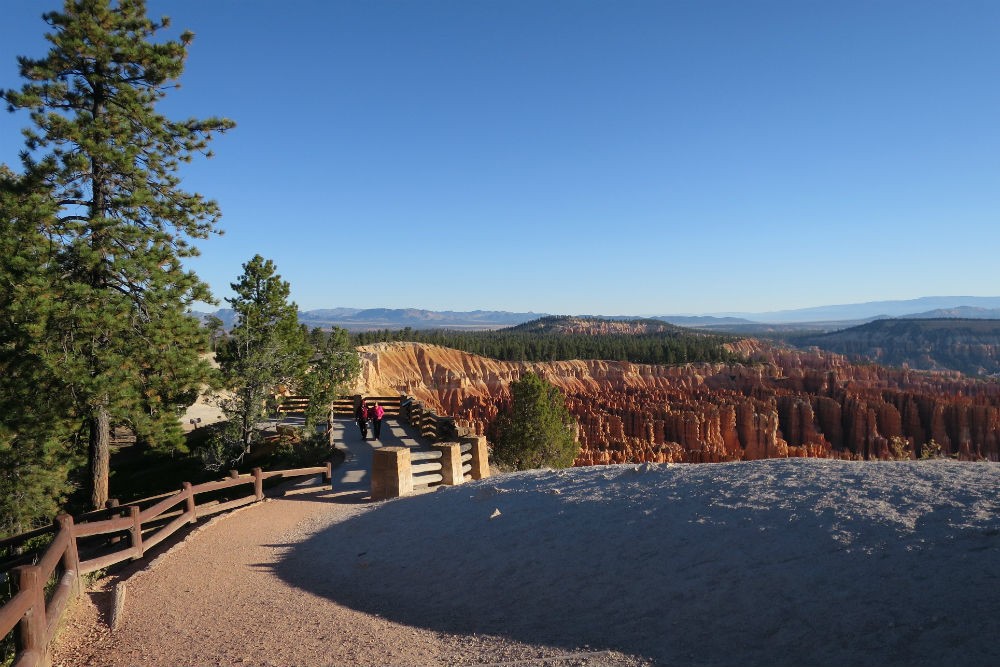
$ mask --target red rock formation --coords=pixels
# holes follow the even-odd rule
[[[440,413],[455,416],[462,425],[482,435],[509,396],[508,385],[529,369],[563,389],[569,408],[579,421],[580,465],[627,462],[711,462],[793,456],[860,458],[890,458],[892,438],[904,438],[914,456],[932,438],[946,454],[972,459],[1000,460],[1000,383],[967,379],[956,373],[928,373],[851,364],[837,354],[771,349],[754,342],[744,346],[754,354],[750,364],[695,364],[666,366],[600,361],[573,361],[523,364],[500,362],[436,346],[401,343],[363,347],[363,391],[399,391],[413,395]]]

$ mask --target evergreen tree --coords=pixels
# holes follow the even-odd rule
[[[75,408],[69,388],[49,369],[59,363],[58,357],[34,343],[45,331],[45,305],[55,301],[58,283],[53,272],[48,269],[51,246],[44,232],[45,225],[53,221],[55,208],[42,183],[31,183],[0,166],[0,537],[28,530],[51,519],[72,489],[69,479],[71,470],[81,462],[74,424]]]
[[[228,421],[219,448],[215,449],[206,463],[213,468],[221,467],[229,460],[240,460],[259,439],[258,423],[264,418],[268,399],[282,388],[293,390],[299,385],[309,366],[312,351],[299,324],[296,304],[289,301],[290,287],[277,273],[273,262],[257,255],[243,265],[243,273],[236,283],[230,284],[236,296],[227,299],[237,315],[237,322],[225,340],[220,341],[216,355],[228,394],[219,403]]]
[[[36,193],[48,200],[43,217],[34,221],[49,246],[34,259],[40,282],[16,295],[32,328],[22,335],[20,354],[34,365],[33,375],[66,387],[89,451],[91,503],[99,507],[107,499],[111,430],[115,424],[128,424],[145,443],[178,446],[182,435],[174,408],[191,400],[211,370],[198,356],[205,347],[205,336],[194,319],[186,314],[192,302],[211,300],[207,286],[182,266],[182,259],[197,254],[191,240],[209,236],[220,214],[214,202],[180,189],[177,169],[196,153],[205,153],[212,134],[232,128],[231,121],[216,118],[172,121],[156,112],[155,105],[180,76],[192,34],[186,31],[177,41],[152,41],[169,21],[147,19],[144,0],[66,0],[63,12],[45,13],[51,50],[41,59],[18,58],[24,87],[0,93],[10,110],[29,109],[33,127],[27,130],[21,182],[38,185]]]
[[[580,449],[575,433],[575,421],[566,407],[564,397],[559,389],[530,371],[510,385],[511,402],[507,409],[499,415],[494,425],[495,432],[493,458],[496,462],[521,470],[545,467],[563,468],[571,466]]]
[[[225,335],[225,327],[223,321],[215,315],[209,315],[204,320],[202,325],[208,333],[212,352],[216,352],[217,341]]]
[[[360,373],[361,365],[358,353],[351,343],[350,333],[346,330],[335,326],[318,348],[314,347],[312,364],[302,381],[301,393],[309,397],[309,404],[305,417],[305,424],[307,431],[322,418],[326,421],[326,435],[330,433],[333,427],[333,418],[332,403],[337,396],[346,392]]]

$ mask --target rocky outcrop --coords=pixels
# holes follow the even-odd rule
[[[414,395],[438,412],[456,417],[461,425],[483,435],[503,402],[509,399],[508,384],[530,369],[562,389],[579,424],[580,465],[631,462],[712,462],[798,456],[866,459],[895,457],[894,439],[902,439],[910,456],[918,456],[925,444],[933,440],[945,454],[967,459],[1000,460],[1000,384],[968,379],[957,373],[926,373],[850,363],[842,356],[816,351],[795,351],[748,344],[753,361],[743,364],[695,364],[667,366],[600,361],[571,361],[544,363],[504,363],[441,347],[409,343],[385,343],[361,348],[363,361],[362,391],[397,391]]]

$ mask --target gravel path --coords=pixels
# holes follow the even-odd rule
[[[175,547],[126,580],[123,618],[115,631],[109,628],[115,576],[99,580],[71,611],[53,651],[53,665],[119,667],[132,665],[175,667],[184,665],[265,666],[525,664],[530,665],[640,665],[648,663],[612,652],[533,645],[494,636],[444,632],[408,625],[344,606],[327,596],[311,593],[287,582],[275,570],[294,548],[323,529],[353,519],[382,505],[369,503],[362,492],[368,483],[365,469],[371,453],[347,422],[342,422],[339,443],[346,440],[349,450],[346,465],[335,471],[334,488],[292,494],[247,507],[206,522]],[[335,588],[341,580],[351,577],[355,564],[318,560],[310,565],[311,577]],[[389,423],[382,444],[397,444],[413,435]]]

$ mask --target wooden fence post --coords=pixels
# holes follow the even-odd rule
[[[409,424],[410,422],[410,410],[412,398],[401,392],[400,397],[399,422]]]
[[[239,474],[238,470],[229,470],[228,472],[229,478],[234,479],[235,479],[239,478]]]
[[[192,484],[189,482],[183,482],[182,487],[183,491],[186,495],[186,512],[189,516],[188,522],[193,524],[197,522],[197,516],[195,498],[192,489]]]
[[[72,571],[74,583],[72,590],[72,595],[76,597],[80,595],[82,591],[82,586],[78,551],[76,539],[73,528],[74,524],[72,516],[68,514],[61,514],[56,517],[56,523],[61,531],[66,531],[68,534],[68,540],[66,549],[63,555],[62,562],[63,570],[66,572]]]
[[[408,447],[384,447],[373,452],[373,459],[371,481],[371,500],[382,500],[411,494],[413,490],[413,482],[411,466],[410,451]]]
[[[470,476],[473,480],[484,479],[490,477],[487,442],[485,436],[469,436],[461,438],[460,442],[470,444],[472,457],[470,462],[471,466]]]
[[[325,465],[324,478],[324,482],[328,483],[332,481],[332,462],[327,461]]]
[[[458,438],[458,430],[453,417],[438,416],[437,421],[437,437],[441,440],[451,441]]]
[[[262,472],[261,468],[256,467],[251,470],[254,478],[254,493],[257,501],[263,500],[264,496],[262,482],[263,484]]]
[[[130,529],[131,544],[134,551],[135,552],[131,558],[133,560],[141,559],[144,553],[142,535],[142,528],[140,507],[133,505],[129,507],[130,517],[132,521],[132,526]]]
[[[464,476],[462,470],[462,458],[460,444],[448,442],[450,443],[437,443],[431,446],[435,451],[439,451],[442,455],[441,459],[442,471],[441,469],[442,480],[441,484],[452,486],[460,484],[464,482]]]
[[[111,498],[106,501],[105,506],[109,509],[117,508],[121,505],[119,499],[115,498]],[[122,538],[118,534],[113,536],[109,537],[108,544],[118,544]],[[121,515],[119,510],[119,512],[113,514]]]
[[[411,407],[411,418],[410,422],[412,426],[414,426],[421,435],[423,435],[423,404],[415,400]]]
[[[29,591],[31,606],[19,622],[18,647],[20,652],[33,652],[41,658],[34,664],[44,664],[47,651],[46,641],[47,625],[45,614],[44,583],[41,579],[40,567],[36,565],[25,565],[14,568],[17,584],[19,591]]]

